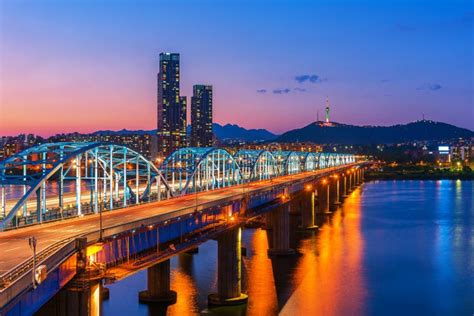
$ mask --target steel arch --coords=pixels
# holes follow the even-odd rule
[[[43,144],[29,148],[11,157],[0,163],[0,181],[2,201],[1,228],[19,225],[22,220],[24,224],[39,223],[49,220],[73,216],[79,216],[89,212],[96,212],[103,208],[111,210],[118,207],[124,207],[131,203],[138,203],[152,199],[159,200],[163,192],[170,192],[169,187],[158,169],[138,152],[117,144],[91,142],[81,143],[62,142]],[[23,186],[23,195],[7,210],[5,186]],[[57,201],[58,205],[48,206],[47,199],[48,181],[52,178],[57,180],[57,187],[53,188],[58,197]],[[65,183],[74,184],[75,196],[75,205],[65,206],[64,191]],[[83,203],[85,199],[82,192],[84,186],[89,189],[91,193],[89,203]],[[29,212],[29,204],[37,204],[34,212]],[[36,192],[36,203],[27,202]],[[152,183],[156,183],[156,193],[152,188]]]
[[[280,173],[282,175],[286,175],[293,174],[297,173],[301,171],[301,166],[299,153],[295,151],[277,151],[273,153],[279,167]]]
[[[259,180],[268,179],[279,174],[278,168],[277,161],[274,156],[270,151],[264,150],[247,150],[243,149],[238,151],[234,154],[234,159],[238,164],[245,180]]]
[[[189,191],[195,192],[206,191],[210,189],[221,188],[241,183],[242,179],[241,171],[239,166],[232,155],[224,149],[212,147],[203,148],[199,147],[189,147],[179,149],[172,153],[163,163],[161,168],[173,192],[177,192],[177,194],[182,195]]]
[[[305,153],[303,151],[302,160],[302,170],[307,171],[313,171],[317,169],[318,167],[319,160],[320,154],[318,153],[309,152]]]

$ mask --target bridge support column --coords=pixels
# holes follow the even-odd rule
[[[139,292],[139,301],[143,303],[152,303],[173,304],[176,302],[177,294],[175,291],[170,290],[170,261],[169,259],[150,267],[147,271],[147,290]]]
[[[249,297],[245,294],[241,293],[241,228],[237,227],[224,232],[218,236],[218,292],[208,296],[208,304],[211,306],[237,305],[246,303]]]
[[[348,182],[347,193],[348,195],[351,191],[352,192],[354,185],[354,175],[352,170],[350,170],[349,173],[348,178]]]
[[[330,210],[332,211],[336,209],[340,205],[339,188],[340,184],[338,175],[334,175],[331,180],[329,185],[330,189],[330,195],[329,193],[330,203]]]
[[[362,184],[363,180],[362,182],[362,169],[358,168],[360,169],[357,169],[357,183],[358,185]]]
[[[268,251],[268,255],[290,255],[296,252],[290,248],[290,233],[289,235],[290,227],[289,223],[290,203],[288,202],[277,207],[272,216],[273,221],[272,224],[272,247]]]
[[[271,230],[273,227],[273,219],[272,212],[269,212],[264,215],[265,217],[265,229],[267,230]]]
[[[319,183],[318,188],[318,209],[320,213],[330,213],[329,205],[330,197],[330,189],[328,181],[324,179]]]
[[[340,179],[339,192],[339,197],[341,202],[343,201],[346,196],[346,191],[347,179],[346,174],[342,174]]]
[[[301,217],[302,223],[301,228],[306,230],[310,230],[317,229],[318,227],[315,223],[314,219],[315,205],[315,193],[312,189],[308,191],[305,191],[303,197],[304,201],[302,210],[301,211]]]
[[[41,189],[37,189],[36,192],[36,217],[37,223],[42,223],[42,198]]]

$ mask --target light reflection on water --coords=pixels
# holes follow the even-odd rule
[[[321,229],[317,232],[297,234],[296,247],[300,255],[286,258],[267,258],[268,241],[265,230],[244,229],[242,243],[247,249],[247,256],[242,259],[242,290],[250,295],[247,307],[207,309],[207,295],[216,291],[217,270],[216,261],[216,241],[210,241],[200,246],[199,253],[194,255],[183,254],[172,259],[172,288],[178,292],[178,302],[166,310],[153,308],[138,303],[138,292],[146,287],[146,271],[142,272],[110,286],[110,300],[103,302],[104,315],[158,315],[166,312],[171,315],[209,314],[252,315],[353,315],[367,314],[372,315],[429,314],[471,315],[474,311],[474,197],[473,182],[439,181],[388,181],[368,183],[351,194],[341,209],[329,217],[321,217]]]

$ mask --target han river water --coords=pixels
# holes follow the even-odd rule
[[[299,253],[295,256],[270,259],[267,255],[267,231],[260,229],[243,229],[242,244],[248,250],[242,262],[242,288],[249,296],[248,305],[241,307],[207,309],[207,295],[216,291],[217,271],[217,242],[209,241],[200,246],[198,255],[182,254],[171,259],[172,271],[171,288],[178,293],[177,303],[165,309],[138,304],[138,292],[146,288],[146,271],[142,271],[124,280],[108,285],[111,297],[102,303],[102,315],[190,315],[197,314],[220,315],[450,315],[474,315],[474,186],[472,181],[382,181],[366,183],[350,195],[339,210],[330,215],[318,216],[319,230],[312,233],[292,232],[291,244]],[[296,228],[296,219],[291,219]]]

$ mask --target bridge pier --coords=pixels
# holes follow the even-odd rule
[[[310,186],[303,192],[303,202],[304,200],[303,206],[301,210],[301,222],[302,220],[301,228],[307,230],[313,230],[319,228],[315,223],[314,219],[315,205],[315,193],[313,188]]]
[[[276,208],[272,215],[272,247],[268,251],[268,255],[290,255],[296,252],[290,248],[290,233],[289,235],[290,227],[289,219],[290,209],[290,203],[286,202]]]
[[[348,194],[353,191],[354,185],[354,174],[352,170],[350,170],[348,176],[348,181],[347,194]]]
[[[176,301],[177,295],[175,291],[170,290],[170,259],[159,263],[147,269],[147,290],[139,292],[139,301],[143,303],[151,303],[174,304]]]
[[[87,282],[73,282],[59,292],[35,313],[36,316],[100,316],[102,313],[102,302],[105,298],[105,289],[100,281]]]
[[[342,173],[340,180],[339,193],[340,201],[342,202],[347,195],[347,177],[345,173]]]
[[[331,178],[329,185],[330,189],[329,199],[329,203],[330,211],[335,211],[340,204],[339,187],[340,186],[339,177],[338,175],[333,175]]]
[[[357,185],[358,185],[362,184],[363,180],[362,182],[362,169],[358,168],[357,171]]]
[[[221,306],[245,304],[249,297],[241,292],[241,227],[235,227],[220,234],[217,239],[218,241],[218,292],[208,296],[208,304],[211,306]]]
[[[324,179],[318,183],[318,209],[320,213],[330,213],[329,202],[330,204],[330,187],[328,181]]]

